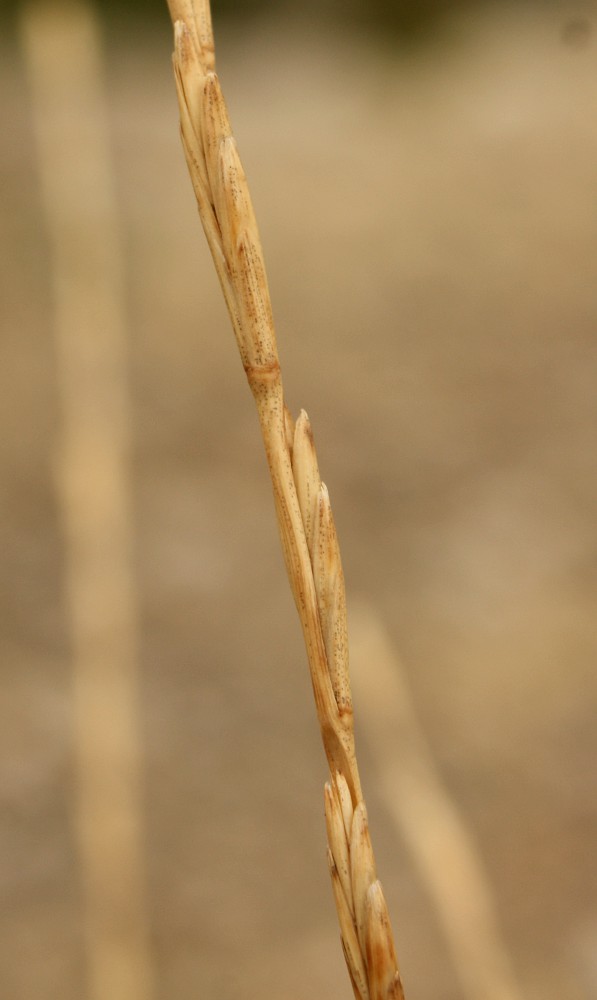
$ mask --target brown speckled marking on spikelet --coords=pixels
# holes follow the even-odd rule
[[[332,780],[325,787],[325,807],[328,842],[328,861],[348,969],[356,1000],[401,1000],[402,994],[389,917],[381,886],[377,879],[355,753],[349,671],[344,576],[328,491],[321,481],[311,427],[306,413],[302,411],[295,424],[285,404],[267,281],[260,240],[245,175],[237,151],[216,72],[209,0],[168,0],[175,33],[174,69],[179,101],[182,140],[200,214],[232,322],[242,362],[257,408],[272,482],[277,519],[289,579],[303,629],[317,713]]]

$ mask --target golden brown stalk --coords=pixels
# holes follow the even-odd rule
[[[324,791],[329,850],[328,858],[346,960],[356,1000],[399,1000],[403,997],[386,903],[376,874],[355,752],[343,572],[328,492],[321,480],[308,416],[302,411],[295,426],[285,404],[267,281],[259,235],[247,185],[215,69],[209,0],[169,0],[175,35],[174,67],[180,110],[182,140],[201,218],[232,321],[243,364],[257,407],[272,482],[277,517],[287,570],[305,640],[317,713],[332,779]]]
[[[101,27],[93,7],[85,3],[35,3],[20,8],[21,38],[31,96],[43,212],[45,217],[53,307],[52,324],[61,418],[56,465],[56,482],[64,535],[65,608],[73,675],[72,715],[74,764],[73,817],[82,893],[82,930],[86,954],[87,1000],[150,1000],[154,988],[145,882],[138,660],[138,620],[133,553],[132,496],[129,454],[131,431],[123,252],[111,154]]]

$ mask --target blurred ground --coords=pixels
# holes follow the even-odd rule
[[[511,954],[528,1000],[597,998],[596,618],[597,556],[595,433],[597,414],[596,188],[597,34],[570,28],[570,17],[553,8],[540,16],[516,7],[454,25],[451,46],[393,58],[305,26],[259,24],[249,36],[219,36],[219,66],[262,228],[289,404],[309,409],[340,535],[350,598],[365,594],[379,608],[406,668],[439,768],[481,846]],[[108,48],[110,118],[128,272],[131,388],[135,423],[133,473],[141,628],[147,867],[159,1000],[345,997],[348,993],[325,866],[322,791],[325,772],[297,623],[285,582],[256,420],[198,222],[177,136],[169,35],[158,40],[135,33]],[[0,875],[0,983],[9,1000],[84,997],[77,866],[73,845],[69,646],[62,588],[63,548],[53,480],[59,424],[51,331],[51,302],[29,111],[22,64],[7,47],[0,61],[3,223],[0,233],[2,564],[2,683]],[[459,994],[434,914],[407,853],[376,797],[376,775],[366,756],[373,733],[362,732],[360,750],[380,872],[390,901],[409,1000],[457,1000]]]

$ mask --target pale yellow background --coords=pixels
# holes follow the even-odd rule
[[[350,600],[366,596],[378,610],[396,646],[441,774],[480,846],[515,969],[528,1000],[591,1000],[597,996],[596,573],[597,266],[596,193],[597,34],[561,36],[573,5],[531,12],[520,5],[457,21],[447,42],[405,52],[367,47],[343,31],[273,20],[218,35],[219,66],[262,231],[289,404],[310,413],[340,535]],[[325,772],[300,636],[284,575],[257,423],[199,224],[180,150],[167,25],[160,37],[137,30],[105,42],[109,119],[127,272],[136,570],[141,626],[140,686],[149,916],[158,1000],[301,1000],[349,996],[325,864],[322,788]],[[16,46],[5,41],[0,57],[0,303],[1,649],[0,994],[8,1000],[84,1000],[80,881],[72,824],[73,777],[69,643],[63,587],[64,549],[53,476],[60,430],[47,258],[27,87]],[[376,793],[376,772],[368,755],[376,731],[359,728],[359,750],[380,872],[392,911],[408,1000],[458,1000],[461,996],[433,909],[407,850]]]

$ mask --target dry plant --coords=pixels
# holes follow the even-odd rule
[[[92,9],[85,3],[35,3],[20,10],[21,38],[30,92],[53,303],[52,324],[61,419],[55,467],[59,506],[65,541],[65,601],[73,673],[74,831],[81,882],[88,1000],[150,1000],[153,982],[145,889],[138,697],[138,623],[133,567],[129,449],[131,434],[130,401],[126,374],[126,312],[124,298],[124,271],[104,87],[104,64],[99,23]]]
[[[353,601],[351,613],[351,643],[354,683],[366,732],[376,733],[371,748],[376,765],[380,796],[393,823],[410,852],[434,908],[434,912],[452,958],[452,962],[464,1000],[523,1000],[523,991],[517,980],[499,925],[499,919],[490,883],[472,831],[442,778],[418,716],[405,671],[380,616],[367,601]]]
[[[387,907],[375,867],[355,751],[349,672],[344,578],[328,492],[320,477],[308,415],[303,410],[295,423],[286,408],[263,255],[249,192],[216,73],[209,0],[169,0],[175,35],[174,68],[180,109],[182,140],[203,225],[227,305],[247,378],[257,407],[273,488],[276,512],[287,570],[306,644],[315,703],[332,780],[325,786],[325,808],[328,842],[328,859],[345,956],[356,1000],[401,1000],[403,994]]]

